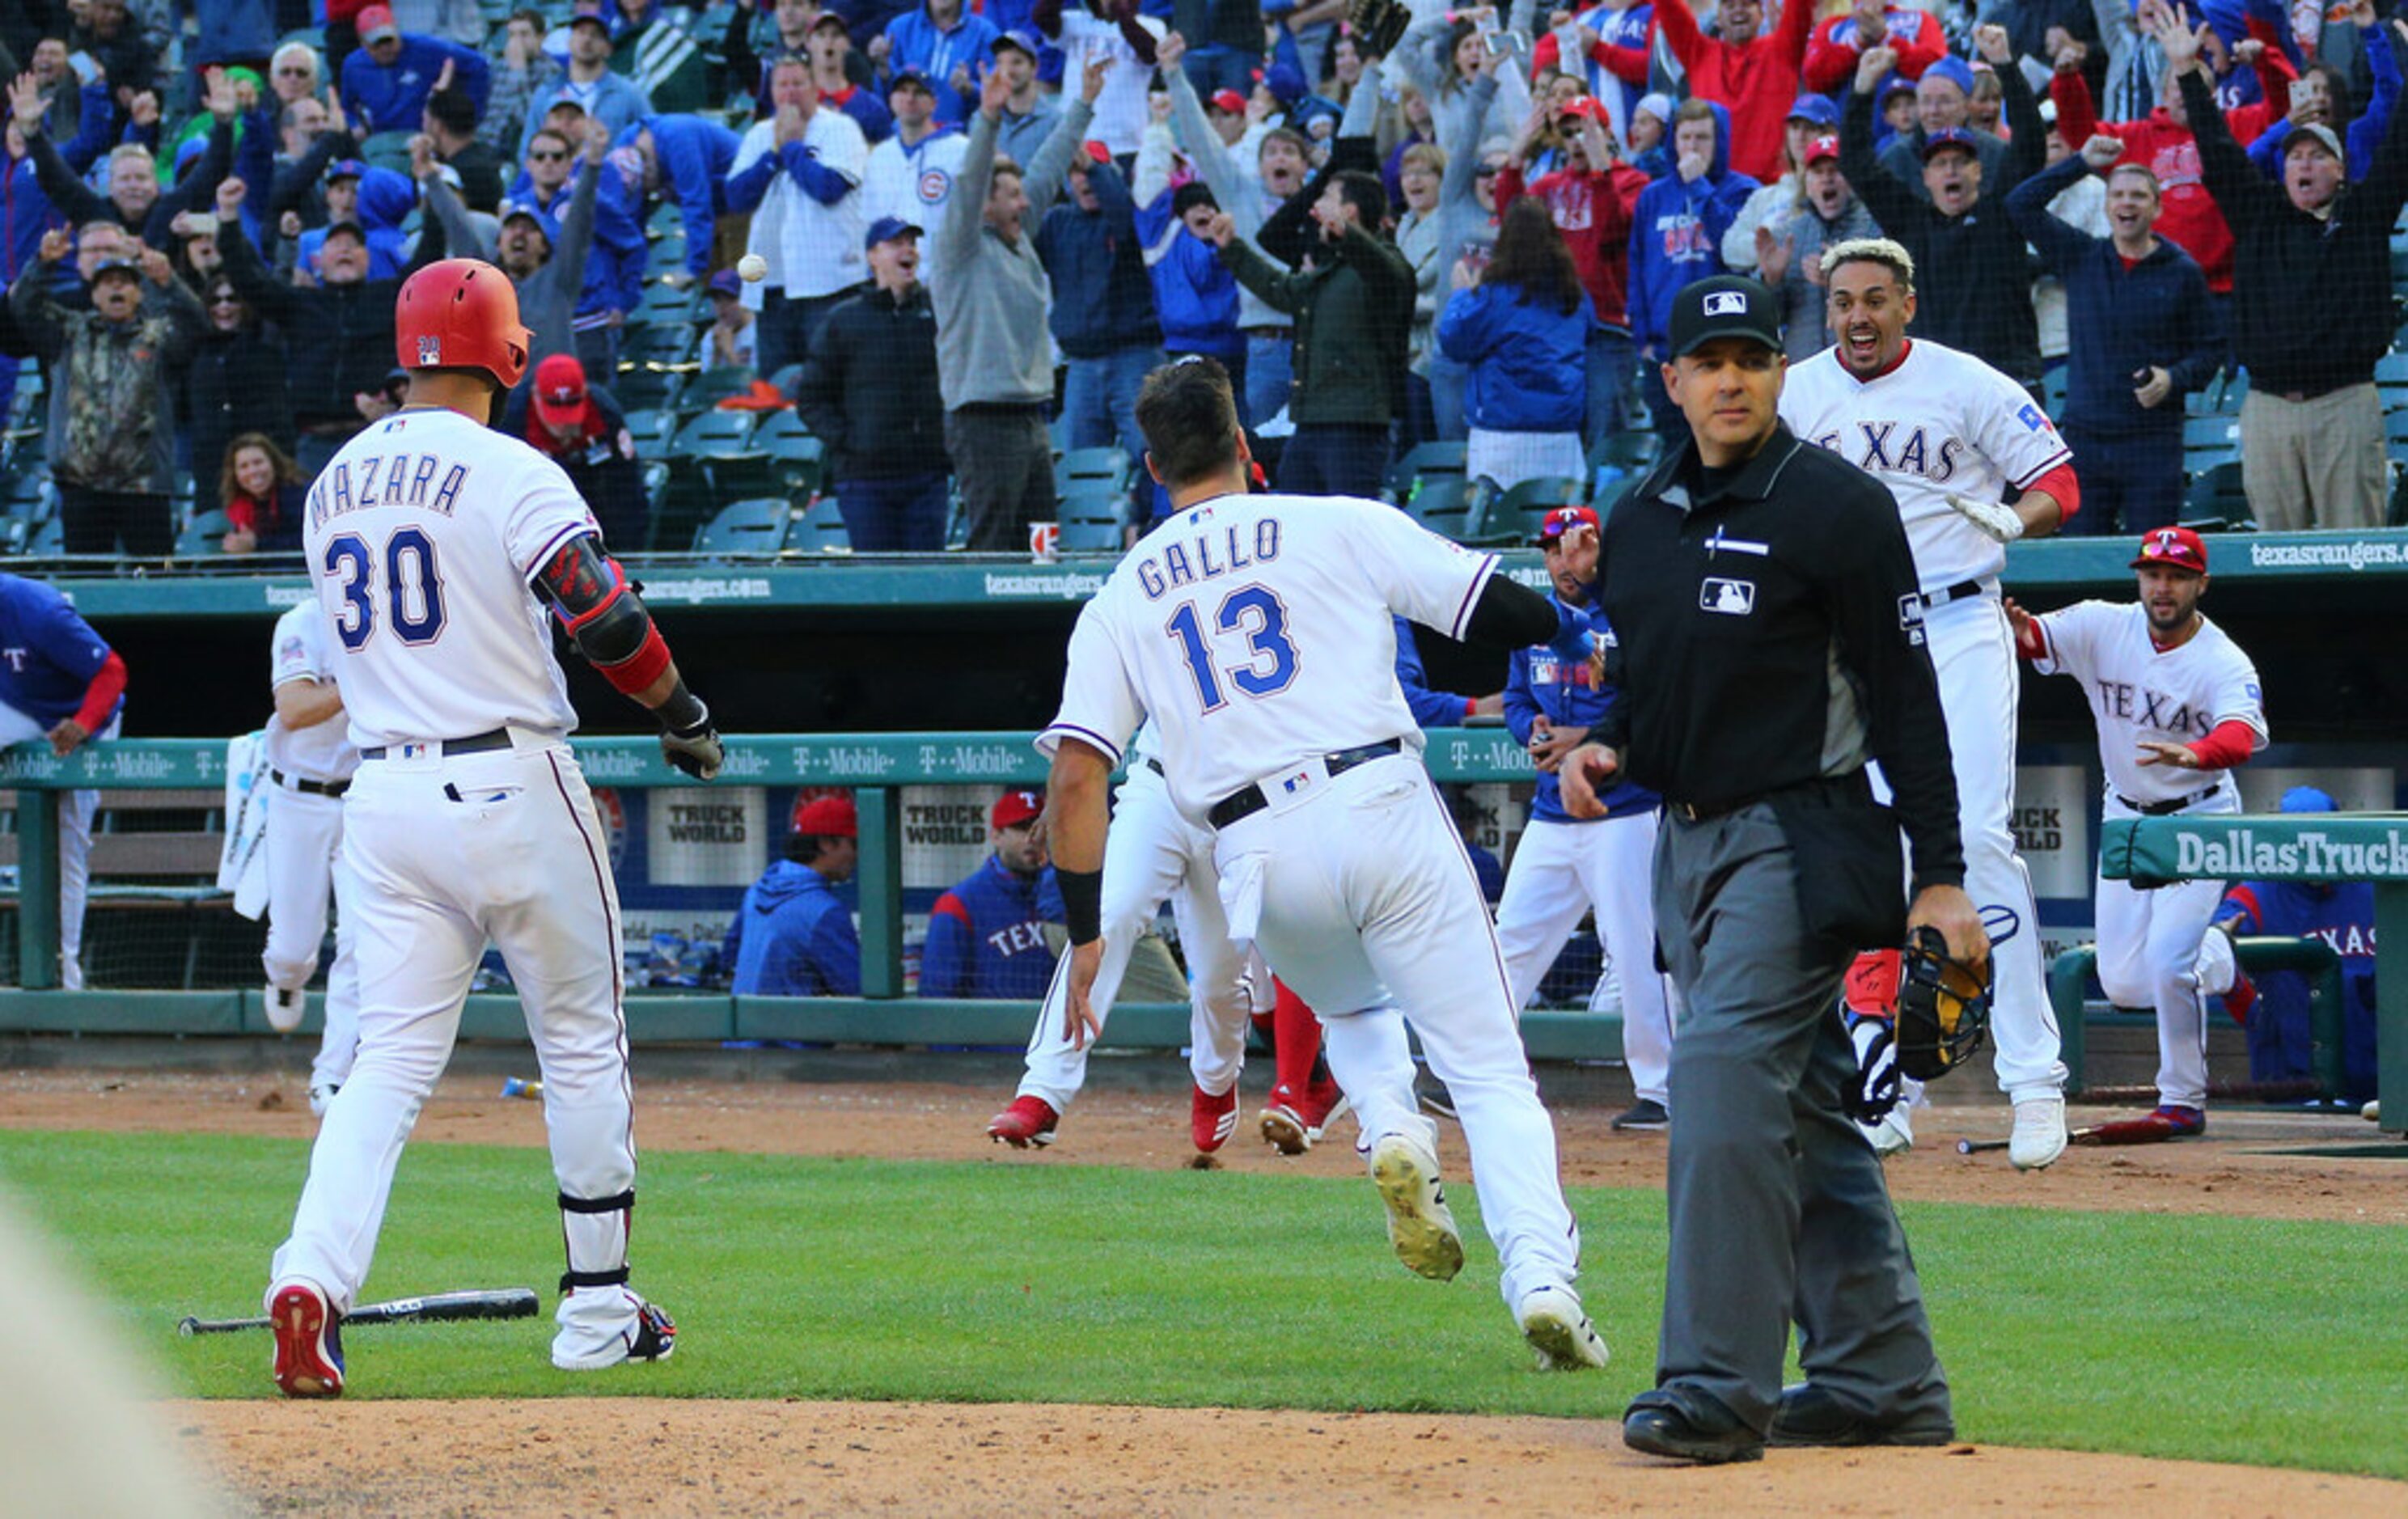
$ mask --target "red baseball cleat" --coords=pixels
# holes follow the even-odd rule
[[[1325,1074],[1316,1078],[1299,1098],[1286,1084],[1276,1087],[1259,1120],[1263,1138],[1283,1154],[1302,1154],[1320,1139],[1326,1125],[1348,1111],[1349,1101],[1334,1079]]]
[[[1049,1103],[1034,1096],[1025,1095],[1017,1097],[1001,1112],[993,1118],[986,1129],[991,1139],[1008,1144],[1015,1149],[1047,1146],[1054,1141],[1060,1115]]]
[[[1234,1132],[1239,1117],[1239,1099],[1235,1084],[1219,1097],[1209,1095],[1199,1086],[1191,1085],[1191,1138],[1197,1152],[1211,1154],[1222,1148]]]
[[[344,1368],[338,1330],[339,1318],[322,1290],[308,1282],[290,1280],[276,1288],[268,1304],[274,1340],[273,1377],[287,1397],[322,1398],[339,1397],[344,1386]]]

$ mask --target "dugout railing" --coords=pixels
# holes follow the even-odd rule
[[[1025,733],[849,735],[748,735],[730,738],[723,787],[849,787],[858,809],[861,850],[857,877],[864,995],[857,998],[738,997],[724,992],[630,988],[629,1036],[652,1044],[748,1039],[860,1044],[1015,1046],[1025,1043],[1036,1008],[1030,1002],[933,999],[906,995],[902,794],[907,786],[1002,787],[1042,783],[1047,767]],[[36,743],[0,752],[0,788],[14,789],[18,872],[14,941],[21,988],[0,991],[0,1032],[250,1036],[270,1032],[257,989],[109,991],[56,996],[58,801],[66,791],[153,792],[222,789],[227,776],[224,740],[156,739],[89,744],[63,760]],[[1440,782],[1527,782],[1535,772],[1526,752],[1501,728],[1434,731],[1424,759]],[[650,738],[577,738],[574,743],[591,783],[600,788],[692,789],[695,783],[666,765]],[[1532,1056],[1545,1060],[1619,1058],[1620,1019],[1607,1013],[1529,1011],[1522,1026]],[[1116,1008],[1104,1042],[1126,1049],[1179,1049],[1189,1037],[1186,1006],[1156,1003]],[[524,1028],[514,995],[472,995],[461,1026],[464,1038],[523,1039]]]

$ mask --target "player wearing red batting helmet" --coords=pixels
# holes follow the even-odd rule
[[[477,371],[490,377],[504,394],[517,385],[526,369],[533,335],[521,323],[516,291],[503,271],[479,259],[441,260],[419,271],[403,285],[396,301],[396,363],[406,370],[452,369]]]

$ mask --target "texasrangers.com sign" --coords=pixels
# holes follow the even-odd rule
[[[2213,833],[2180,832],[2174,841],[2176,875],[2190,879],[2239,878],[2348,881],[2408,881],[2408,832],[2395,825],[2375,838],[2357,831],[2342,836],[2313,828],[2265,833],[2245,825],[2219,829]]]

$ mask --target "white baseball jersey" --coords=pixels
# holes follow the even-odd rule
[[[1882,480],[1899,502],[1922,588],[1927,592],[1997,575],[2004,567],[2005,547],[1979,531],[1945,503],[1949,493],[1985,502],[2005,500],[2071,457],[2050,420],[2023,387],[1980,360],[1936,343],[1914,338],[1897,366],[1867,382],[1847,371],[1833,347],[1788,368],[1779,406],[1780,416],[1797,437],[1838,453]]]
[[[1172,798],[1183,815],[1199,820],[1223,797],[1327,752],[1398,738],[1418,753],[1423,739],[1396,680],[1393,612],[1459,638],[1497,560],[1432,536],[1393,507],[1364,499],[1268,495],[1217,497],[1176,516],[1130,552],[1082,614],[1070,641],[1063,706],[1037,744],[1049,754],[1063,737],[1082,738],[1117,760],[1140,721],[1153,718]]]
[[[527,445],[445,408],[411,408],[372,424],[351,440],[324,468],[308,491],[304,549],[331,629],[352,744],[362,747],[469,737],[508,725],[564,736],[577,725],[546,619],[529,582],[561,544],[600,529],[562,468]]]
[[[342,721],[330,721],[301,730],[287,729],[280,718],[270,716],[264,739],[271,767],[288,777],[298,776],[322,782],[348,780],[360,761]],[[272,642],[271,690],[299,681],[334,682],[337,679],[326,613],[314,599],[290,608],[276,623]]]
[[[2143,805],[2177,800],[2214,782],[2233,791],[2229,770],[2205,776],[2197,770],[2137,764],[2142,741],[2194,743],[2229,719],[2245,723],[2257,735],[2253,752],[2269,742],[2258,674],[2245,653],[2204,616],[2196,634],[2177,648],[2159,652],[2152,640],[2143,605],[2088,600],[2036,618],[2046,638],[2048,655],[2034,665],[2042,673],[2071,675],[2088,688],[2109,793]]]
[[[933,287],[937,276],[935,230],[939,224],[957,180],[967,139],[961,132],[948,129],[924,137],[916,147],[906,148],[898,136],[892,136],[869,150],[861,193],[866,226],[890,215],[920,228],[929,235],[921,239],[920,282]]]

